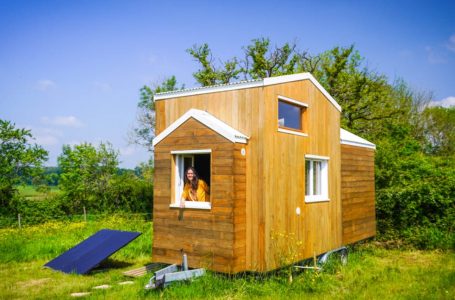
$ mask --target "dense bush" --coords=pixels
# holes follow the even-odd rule
[[[384,149],[378,148],[376,158],[376,201],[378,229],[381,239],[402,239],[406,243],[422,249],[447,248],[455,249],[455,158],[451,156],[434,156],[423,153],[414,143],[400,141],[392,143]]]
[[[16,194],[11,201],[11,204],[9,208],[4,210],[0,218],[0,226],[18,225],[18,215],[21,214],[21,224],[24,225],[36,224],[54,220],[61,220],[66,218],[66,215],[63,209],[62,200],[59,196],[50,197],[40,200],[30,200]]]
[[[29,199],[18,194],[13,197],[9,206],[0,208],[0,227],[9,226],[18,224],[18,214],[21,214],[21,224],[26,225],[37,224],[55,220],[62,220],[73,219],[76,215],[80,220],[85,209],[88,214],[95,214],[104,215],[112,213],[151,213],[153,201],[153,185],[151,181],[140,178],[132,174],[124,174],[122,175],[114,175],[110,181],[105,193],[101,195],[90,195],[90,201],[86,201],[86,205],[76,204],[81,202],[72,201],[67,194],[61,193],[53,194],[37,199]],[[37,190],[42,189],[37,186]]]

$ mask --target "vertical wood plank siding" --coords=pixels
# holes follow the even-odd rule
[[[277,268],[286,261],[296,261],[311,257],[315,254],[320,254],[335,248],[341,246],[341,214],[340,191],[340,137],[339,133],[340,123],[340,113],[310,81],[306,80],[268,86],[264,88],[266,103],[266,118],[263,137],[264,143],[263,164],[264,198],[265,206],[263,210],[265,217],[264,250],[266,254],[264,258],[265,266],[261,270],[269,270]],[[329,201],[314,203],[305,203],[305,154],[317,155],[329,157],[328,165],[329,187]],[[307,125],[307,137],[278,132],[277,123],[278,109],[277,98],[279,94],[309,104],[303,116],[304,121]],[[301,211],[300,216],[295,212],[298,207]]]
[[[376,232],[375,207],[374,165],[374,150],[365,148],[347,145],[341,145],[341,181],[342,187],[341,192],[342,206],[343,244],[349,244],[370,237],[375,236]]]
[[[180,248],[188,248],[191,266],[211,265],[211,269],[222,272],[255,271],[265,271],[277,268],[282,262],[281,256],[295,256],[295,261],[331,250],[342,245],[341,169],[340,140],[340,113],[309,80],[303,80],[261,87],[187,96],[157,101],[156,106],[157,113],[156,134],[161,132],[191,108],[203,110],[250,137],[247,144],[233,144],[213,132],[209,137],[195,124],[188,121],[157,145],[155,149],[155,187],[153,261],[180,262]],[[218,168],[228,173],[212,176],[212,211],[186,211],[182,222],[177,221],[178,209],[169,209],[171,182],[171,150],[212,148],[212,173],[220,157],[232,158],[230,168]],[[310,154],[329,157],[328,165],[329,179],[329,201],[314,203],[305,203],[305,154]],[[307,137],[278,132],[278,95],[300,100],[308,104],[304,117],[307,125]],[[194,144],[189,136],[197,136],[198,144]],[[241,148],[246,148],[246,156],[240,154]],[[224,159],[218,163],[228,165],[228,160]],[[297,215],[296,208],[301,209],[301,214]],[[286,239],[286,244],[279,240]]]

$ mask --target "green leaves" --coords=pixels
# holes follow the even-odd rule
[[[220,66],[216,66],[213,59],[212,52],[207,43],[200,45],[195,45],[186,51],[200,64],[200,69],[192,75],[201,86],[206,86],[220,84],[226,84],[237,79],[242,75],[243,79],[250,80],[289,74],[293,74],[302,70],[303,66],[311,66],[314,61],[306,52],[298,50],[295,43],[286,43],[281,46],[271,46],[271,41],[267,38],[260,38],[251,40],[251,44],[243,48],[244,54],[244,59],[240,60],[236,57],[229,59],[224,62],[220,61]]]
[[[83,206],[100,207],[100,203],[95,202],[103,198],[109,186],[109,182],[117,170],[118,164],[118,152],[113,149],[111,144],[106,144],[102,143],[96,148],[92,145],[88,143],[72,146],[64,145],[62,153],[58,158],[58,164],[61,169],[60,182],[60,187],[68,201],[70,210],[77,208],[81,209]]]
[[[14,124],[8,121],[0,119],[0,202],[2,207],[7,207],[15,192],[14,186],[20,182],[21,178],[25,178],[31,176],[36,176],[42,172],[41,165],[47,158],[48,152],[36,144],[31,144],[32,135],[30,130],[22,129],[16,129]]]
[[[206,42],[201,46],[195,45],[191,48],[187,49],[187,53],[189,53],[194,59],[196,61],[200,63],[200,69],[192,74],[196,81],[203,86],[207,86],[219,84],[224,84],[228,83],[233,79],[238,79],[238,74],[242,71],[238,68],[239,64],[237,58],[234,58],[221,63],[223,67],[216,67],[214,64],[211,50]]]
[[[453,106],[448,108],[440,107],[429,107],[424,110],[423,115],[424,120],[423,125],[424,134],[428,142],[427,149],[431,154],[448,155],[453,155],[455,152],[455,107]]]
[[[145,146],[150,151],[152,151],[152,141],[155,135],[155,106],[154,95],[159,93],[178,90],[184,88],[184,86],[179,87],[175,76],[171,76],[163,81],[162,83],[154,86],[155,87],[144,85],[140,90],[140,98],[138,104],[137,125],[130,134],[129,137],[131,143]]]

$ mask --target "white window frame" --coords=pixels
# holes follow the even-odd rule
[[[293,105],[298,106],[301,108],[301,122],[303,122],[304,112],[303,114],[302,109],[306,109],[309,107],[307,103],[302,102],[299,100],[294,99],[280,95],[278,95],[278,106],[280,101]],[[302,129],[297,129],[291,128],[293,129],[287,129],[287,127],[281,126],[278,123],[278,132],[296,135],[306,137],[308,137],[308,133],[304,132],[303,123],[302,124]]]
[[[305,203],[322,202],[330,201],[328,193],[328,182],[329,178],[328,175],[329,161],[329,157],[316,155],[305,155]],[[315,195],[313,190],[314,174],[313,170],[314,166],[314,162],[320,162],[321,164],[320,176],[321,192],[320,194]],[[308,173],[306,169],[307,161],[309,161],[310,170]],[[309,187],[309,191],[306,190],[307,185]],[[307,178],[307,174],[309,174],[309,178]],[[310,184],[306,184],[309,180]]]
[[[183,150],[171,151],[171,155],[173,155],[175,160],[174,181],[174,199],[171,199],[170,208],[180,208],[182,199],[181,200],[181,195],[183,190],[184,184],[184,159],[188,157],[192,157],[192,166],[194,166],[194,154],[211,154],[211,149],[200,149],[196,150]],[[211,202],[185,201],[184,208],[201,209],[211,209]]]

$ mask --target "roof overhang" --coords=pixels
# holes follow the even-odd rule
[[[249,138],[245,135],[205,111],[195,109],[191,109],[184,114],[153,139],[153,146],[155,146],[166,137],[174,131],[181,125],[189,119],[193,118],[219,134],[234,143],[241,143],[246,144]]]
[[[341,144],[350,145],[360,147],[368,148],[372,149],[376,149],[376,145],[352,133],[348,131],[341,128],[340,131],[340,140]]]
[[[300,73],[296,74],[265,78],[260,80],[241,81],[234,83],[195,88],[159,93],[154,96],[154,100],[156,101],[173,98],[196,95],[218,92],[225,91],[235,90],[273,85],[296,81],[306,80],[310,80],[331,103],[337,110],[341,112],[341,107],[335,100],[314,77],[311,73]]]

